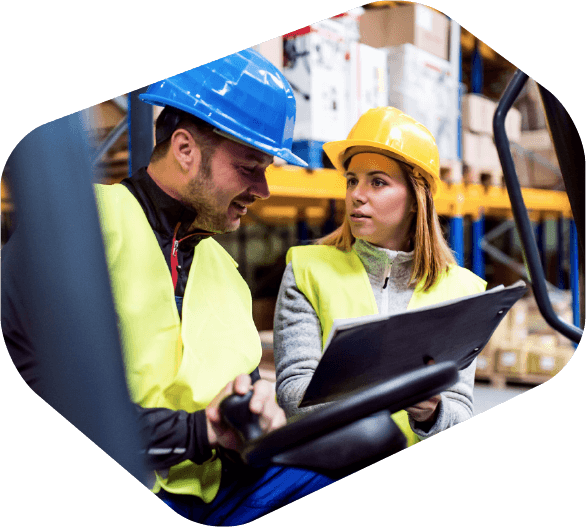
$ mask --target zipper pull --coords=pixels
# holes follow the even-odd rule
[[[172,250],[170,258],[170,264],[173,286],[174,292],[177,286],[178,278],[178,261],[177,254],[178,250],[179,242],[177,238],[178,231],[181,224],[178,223],[175,228],[172,243]]]
[[[390,262],[387,267],[386,275],[383,287],[382,289],[386,289],[390,276],[392,267],[392,263]]]

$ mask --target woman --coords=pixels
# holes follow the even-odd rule
[[[323,148],[334,165],[346,178],[345,216],[342,225],[315,245],[291,248],[287,256],[287,266],[278,296],[274,328],[278,402],[289,417],[308,410],[297,407],[321,358],[322,350],[334,319],[362,316],[378,313],[392,314],[484,291],[486,283],[469,271],[456,265],[452,252],[443,237],[433,199],[439,179],[439,154],[434,138],[424,126],[395,108],[381,107],[368,111],[359,119],[346,140],[326,143]],[[409,445],[469,418],[473,413],[473,390],[475,366],[475,362],[459,373],[459,381],[441,394],[392,415],[408,439]]]

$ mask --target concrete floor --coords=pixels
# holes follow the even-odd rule
[[[530,389],[522,388],[510,388],[498,389],[490,387],[486,385],[476,384],[474,390],[474,402],[475,416],[518,395]]]

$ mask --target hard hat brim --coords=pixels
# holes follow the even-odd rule
[[[334,166],[338,171],[344,174],[345,170],[344,165],[344,154],[350,147],[363,147],[367,150],[373,149],[387,153],[390,157],[407,164],[407,165],[421,169],[429,184],[433,193],[436,193],[436,184],[434,176],[424,167],[413,158],[382,143],[368,140],[342,140],[338,141],[328,142],[323,145],[323,149]]]
[[[203,120],[223,131],[228,135],[234,137],[242,142],[267,154],[278,157],[292,165],[303,167],[308,167],[307,162],[297,156],[287,148],[279,148],[263,142],[243,135],[227,127],[194,108],[189,108],[178,103],[175,107],[198,118]],[[165,107],[168,103],[165,99],[147,93],[139,94],[139,99],[143,102],[157,106]]]

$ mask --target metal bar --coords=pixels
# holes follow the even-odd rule
[[[481,244],[484,235],[485,225],[485,220],[484,215],[481,214],[477,219],[473,220],[472,225],[472,271],[481,278],[485,279],[485,266],[484,253]]]
[[[304,216],[298,217],[297,226],[297,231],[298,241],[300,245],[304,245],[308,243],[309,239],[309,231],[308,224]]]
[[[459,266],[464,266],[464,225],[463,216],[457,215],[450,218],[450,225],[449,242]]]
[[[570,222],[570,284],[572,295],[573,324],[578,327],[582,327],[580,311],[579,271],[579,264],[578,241],[576,224],[572,219]]]
[[[529,77],[520,70],[517,70],[502,96],[494,115],[493,124],[495,143],[503,170],[507,189],[509,195],[516,224],[521,238],[527,265],[529,269],[533,290],[540,312],[550,326],[578,344],[582,334],[582,330],[561,320],[555,313],[547,294],[546,281],[540,260],[537,247],[517,176],[505,128],[505,121],[507,113]]]
[[[153,116],[153,106],[140,101],[138,96],[148,88],[144,87],[128,94],[128,112],[127,117],[128,121],[129,137],[128,147],[129,155],[129,177],[137,170],[148,165],[154,145]]]
[[[539,221],[535,223],[535,229],[537,245],[540,260],[543,270],[546,270],[545,240],[545,226],[543,221]]]
[[[116,142],[119,138],[127,129],[127,119],[121,120],[100,145],[97,152],[93,156],[92,161],[92,165],[96,166],[102,159],[107,152]]]
[[[92,167],[89,147],[79,112],[54,121],[33,130],[19,143],[8,160],[19,222],[13,237],[4,249],[12,252],[19,262],[19,284],[22,289],[30,323],[27,328],[39,365],[43,397],[50,405],[138,479],[145,483],[145,474],[141,459],[138,426],[125,381],[123,361],[98,215],[92,187]]]
[[[477,39],[475,42],[475,46],[472,57],[471,72],[471,88],[473,93],[479,94],[483,94],[483,58],[479,50],[479,45]]]
[[[346,397],[319,408],[258,439],[245,445],[242,454],[247,463],[255,466],[265,464],[274,456],[296,446],[310,441],[362,418],[384,409],[392,413],[426,399],[454,383],[457,378],[456,365],[451,362],[442,362],[403,375],[350,394]]]
[[[563,106],[556,97],[542,86],[538,84],[553,144],[568,196],[576,225],[581,259],[585,254],[585,152],[578,132],[571,118]]]
[[[561,216],[557,221],[557,284],[559,289],[565,289],[566,283],[564,275],[564,263],[566,251],[565,250],[564,227],[565,218]]]

